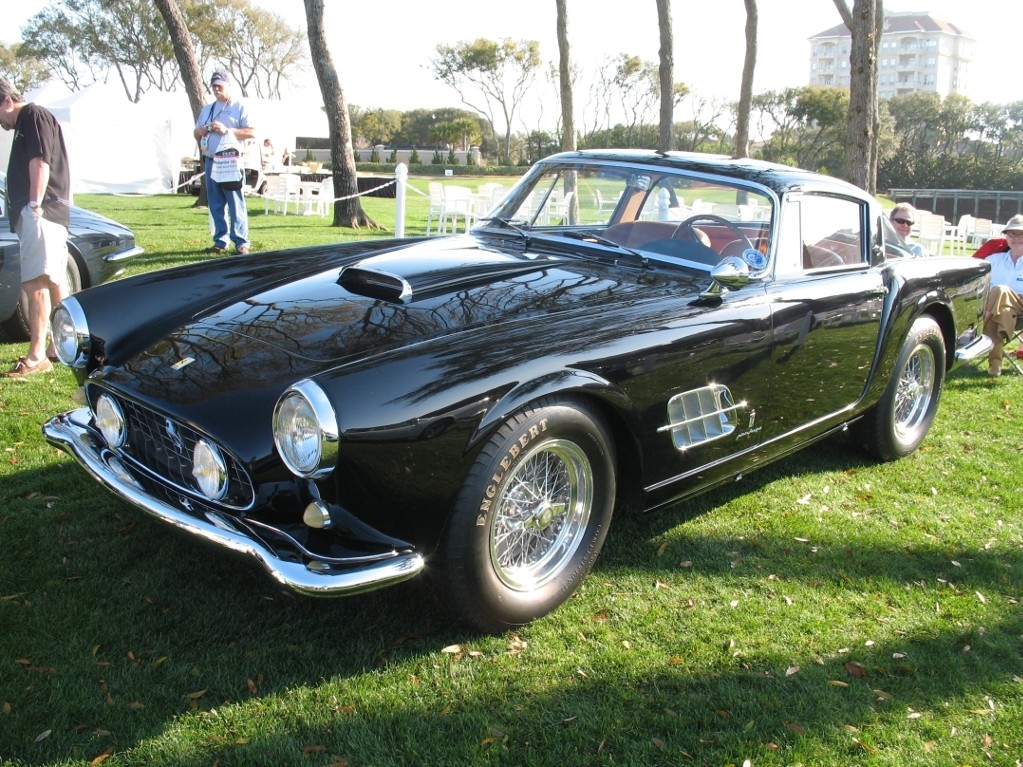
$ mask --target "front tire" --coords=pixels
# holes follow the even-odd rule
[[[480,452],[459,494],[442,543],[437,586],[451,608],[460,618],[486,632],[499,633],[547,614],[569,599],[589,572],[600,551],[612,516],[616,489],[614,449],[607,428],[599,414],[581,401],[544,399],[508,419]]]
[[[889,461],[909,455],[920,445],[930,429],[936,414],[944,381],[946,355],[944,338],[937,323],[929,317],[920,317],[912,325],[905,341],[885,392],[878,404],[867,413],[861,423],[861,439],[867,450],[882,461]]]
[[[17,306],[13,315],[2,323],[3,330],[8,339],[12,341],[24,341],[29,340],[29,304],[27,294],[21,289]],[[67,296],[80,291],[83,287],[81,268],[73,252],[69,250],[66,271],[66,278]]]

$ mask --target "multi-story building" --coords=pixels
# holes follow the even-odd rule
[[[967,92],[969,65],[976,40],[957,25],[926,12],[886,12],[878,59],[878,96],[884,98],[911,93],[932,92],[944,97],[950,94],[963,94]],[[848,26],[841,24],[811,36],[810,84],[848,88],[850,84],[850,54],[852,39]]]

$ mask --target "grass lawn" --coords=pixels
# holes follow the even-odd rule
[[[39,425],[49,415],[73,407],[74,381],[69,371],[0,386],[0,765],[274,766],[505,765],[753,765],[1018,766],[1023,758],[1023,504],[1020,496],[1023,376],[989,380],[976,365],[950,374],[935,427],[919,452],[901,461],[880,466],[836,438],[695,500],[650,514],[620,508],[599,563],[578,593],[554,614],[506,636],[479,636],[450,621],[419,582],[343,600],[316,600],[283,593],[250,562],[201,546],[116,500],[85,477],[70,458],[43,443]],[[138,198],[81,195],[76,202],[129,224],[148,253],[130,269],[137,271],[207,258],[206,216],[187,195]],[[263,215],[261,203],[250,201],[254,250],[393,234],[393,201],[366,198],[365,208],[388,232],[337,231],[319,217]],[[425,230],[426,197],[409,194],[408,235]],[[25,345],[3,343],[4,365],[22,353]]]

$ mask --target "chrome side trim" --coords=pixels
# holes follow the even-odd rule
[[[96,440],[88,427],[89,412],[86,407],[50,418],[43,426],[43,434],[49,442],[73,456],[92,477],[116,495],[162,521],[211,543],[252,557],[258,561],[276,581],[300,593],[312,596],[335,596],[370,591],[410,579],[420,573],[426,564],[419,553],[397,553],[387,560],[372,563],[358,562],[351,569],[331,570],[328,564],[314,561],[308,565],[283,560],[270,549],[244,532],[225,516],[217,515],[215,522],[198,519],[146,493],[130,475],[126,466]]]
[[[974,340],[967,344],[956,349],[955,354],[955,358],[961,361],[972,360],[987,354],[993,346],[992,340],[986,335],[980,334]]]

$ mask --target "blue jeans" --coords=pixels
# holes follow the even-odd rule
[[[227,249],[229,236],[236,248],[249,246],[247,211],[246,203],[242,191],[226,191],[217,183],[211,180],[212,158],[207,157],[204,164],[205,178],[209,209],[213,224],[213,240],[216,247]],[[230,230],[228,224],[230,218]]]

